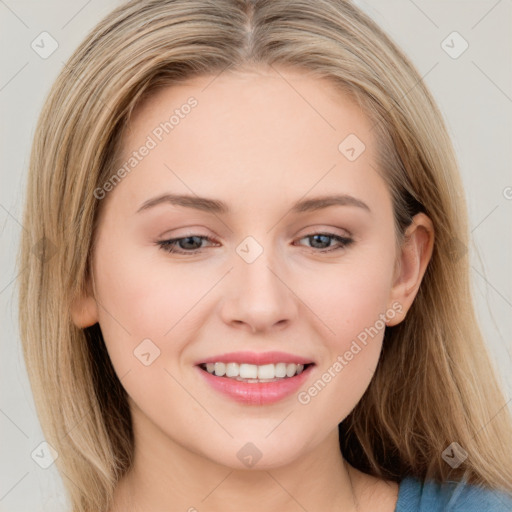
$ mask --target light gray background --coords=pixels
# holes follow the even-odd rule
[[[512,406],[512,320],[512,231],[511,227],[512,211],[511,135],[512,125],[512,0],[358,0],[357,4],[372,16],[410,56],[440,105],[456,148],[468,203],[472,238],[470,250],[473,282],[479,317],[507,396],[508,406]],[[18,337],[16,276],[22,269],[16,268],[15,257],[21,229],[22,209],[29,153],[36,121],[49,88],[67,59],[89,31],[100,19],[121,2],[113,0],[65,1],[0,0],[0,41],[2,50],[0,68],[1,147],[0,226],[0,247],[1,381],[0,392],[0,511],[17,512],[64,511],[63,487],[54,465],[42,470],[30,455],[44,439],[35,411]],[[458,59],[453,59],[442,49],[441,42],[455,30],[469,43],[469,47]],[[30,45],[43,31],[49,32],[59,45],[56,51],[46,59],[41,58]]]

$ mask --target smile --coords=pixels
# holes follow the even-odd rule
[[[250,405],[269,405],[277,402],[298,391],[310,375],[315,365],[314,363],[304,364],[285,363],[267,364],[261,366],[243,363],[226,363],[219,362],[200,364],[195,367],[210,388],[224,396],[243,404]]]
[[[209,373],[219,377],[224,377],[246,382],[253,383],[280,380],[278,379],[290,378],[300,374],[309,365],[289,363],[282,363],[261,365],[257,365],[246,363],[239,364],[235,362],[226,363],[220,362],[199,365]]]

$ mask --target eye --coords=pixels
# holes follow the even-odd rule
[[[203,240],[212,243],[216,242],[210,237],[198,235],[189,235],[185,237],[164,240],[156,242],[161,249],[169,253],[189,255],[197,254],[202,252],[200,246]],[[301,238],[300,240],[308,239],[313,242],[311,247],[316,252],[325,253],[343,249],[353,243],[353,239],[348,237],[341,236],[330,233],[314,233]],[[328,246],[333,239],[337,242],[336,246],[329,248],[318,247],[318,245],[322,246],[327,244]]]
[[[307,239],[313,242],[312,249],[319,249],[314,252],[322,252],[320,253],[330,252],[343,249],[347,247],[355,241],[349,237],[345,237],[337,235],[330,233],[314,233],[316,234],[311,234],[304,237],[300,240]],[[329,241],[333,239],[337,241],[338,245],[327,249],[323,248],[319,248],[318,245],[330,245]]]
[[[159,241],[157,243],[163,250],[170,253],[185,254],[195,254],[201,252],[196,246],[204,240],[211,242],[215,241],[211,238],[206,236],[196,235],[189,235],[189,236],[178,238]],[[176,249],[177,245],[181,246],[181,249]]]

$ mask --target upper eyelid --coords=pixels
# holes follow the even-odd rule
[[[352,235],[341,235],[325,230],[317,230],[305,234],[296,238],[295,240],[300,240],[311,237],[321,235],[327,236],[334,240],[335,243],[342,243],[346,246],[356,241]],[[181,236],[159,240],[156,243],[162,247],[173,244],[175,247],[178,242],[187,238],[196,237],[211,244],[210,246],[215,246],[219,243],[212,237],[195,233],[191,233],[189,234],[185,234]],[[200,252],[207,247],[205,247],[188,251],[183,249],[179,249],[175,252],[184,254],[188,253],[192,254]],[[318,251],[322,253],[322,250]]]
[[[317,228],[311,226],[307,226],[302,230],[306,230],[304,234],[297,237],[301,238],[319,234],[326,234],[348,238],[355,238],[354,234],[346,228],[336,227],[338,228],[333,227]],[[185,227],[182,229],[189,229],[189,231],[179,235],[180,236],[168,236],[166,237],[162,235],[158,238],[162,240],[172,240],[185,238],[193,236],[197,236],[206,238],[217,239],[222,238],[213,231],[213,236],[201,233],[197,231],[192,230],[197,229],[198,230],[202,228],[189,228]],[[335,232],[337,230],[341,230],[341,233]]]

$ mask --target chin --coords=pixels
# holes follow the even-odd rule
[[[289,436],[276,434],[274,439],[270,439],[271,435],[265,439],[266,433],[262,434],[261,432],[254,436],[246,435],[241,438],[230,439],[229,442],[219,442],[217,446],[222,451],[208,454],[205,455],[216,463],[237,470],[269,470],[285,466],[294,462],[300,455],[301,448],[303,443],[298,442]],[[287,441],[285,445],[283,442],[283,436]]]

